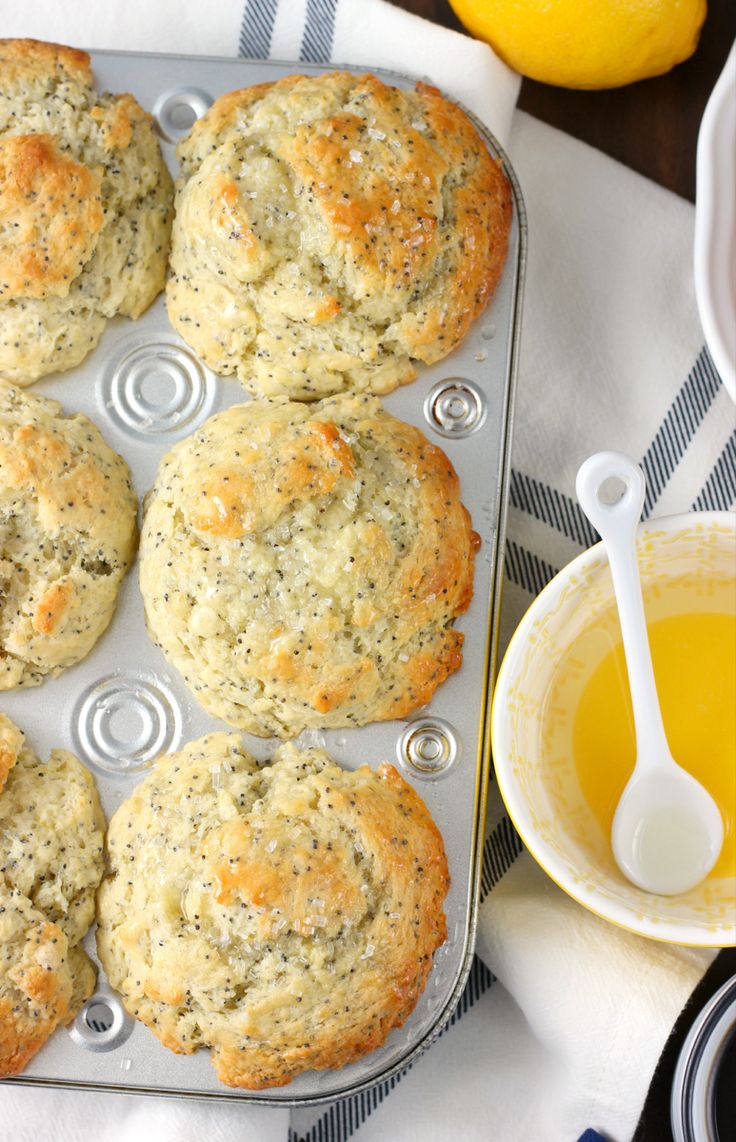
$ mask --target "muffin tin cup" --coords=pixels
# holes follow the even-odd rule
[[[513,215],[506,268],[492,301],[453,354],[431,367],[419,366],[419,379],[383,399],[390,413],[416,425],[448,454],[460,477],[462,498],[481,537],[472,605],[456,624],[465,636],[463,666],[440,687],[429,705],[407,719],[352,729],[302,732],[296,744],[323,746],[345,767],[393,762],[426,803],[444,837],[453,882],[445,905],[449,938],[436,954],[426,990],[403,1027],[393,1031],[383,1046],[343,1069],[301,1074],[287,1087],[258,1092],[230,1089],[217,1081],[205,1048],[188,1057],[171,1054],[143,1024],[129,1018],[100,970],[96,991],[69,1028],[58,1030],[14,1083],[283,1105],[315,1104],[337,1100],[382,1081],[404,1068],[436,1037],[458,1003],[472,960],[477,916],[486,796],[490,770],[489,697],[495,665],[512,416],[526,247],[526,216],[518,182],[503,151],[482,125],[472,119],[491,152],[501,160],[512,187]],[[112,623],[86,660],[38,688],[0,695],[0,709],[18,723],[41,758],[57,747],[71,749],[94,773],[108,819],[160,755],[208,732],[229,727],[207,714],[147,635],[135,566],[123,584]],[[96,423],[108,443],[128,461],[139,498],[151,488],[161,456],[214,412],[248,399],[237,380],[216,377],[175,334],[161,297],[140,320],[112,319],[97,349],[76,369],[39,381],[32,391],[59,400],[66,412],[81,411]],[[231,90],[295,73],[319,74],[329,69],[313,65],[100,52],[91,55],[99,89],[131,92],[156,117],[165,159],[176,173],[175,144],[213,100]],[[259,759],[268,759],[277,743],[243,735],[248,749]],[[414,79],[375,69],[380,78],[399,87],[413,88]],[[97,963],[93,930],[84,944]]]

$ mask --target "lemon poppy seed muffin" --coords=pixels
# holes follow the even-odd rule
[[[45,764],[24,744],[24,735],[5,715],[0,717],[0,1075],[19,1073],[58,1025],[69,1022],[95,987],[95,969],[80,945],[94,917],[96,892],[103,872],[103,840],[105,823],[91,775],[72,754],[55,749]]]
[[[43,375],[77,365],[97,343],[108,319],[116,314],[139,317],[164,286],[174,190],[151,121],[132,96],[96,93],[88,54],[70,48],[29,40],[0,40],[0,377],[25,385]]]
[[[253,401],[216,414],[165,457],[145,504],[140,553],[140,581],[149,632],[207,710],[230,724],[262,736],[292,737],[306,727],[351,726],[402,717],[429,701],[437,686],[461,665],[463,636],[453,625],[472,597],[474,554],[478,540],[459,495],[459,480],[447,456],[418,430],[386,413],[377,397],[338,396],[313,404],[283,401]]]
[[[390,765],[345,772],[324,751],[281,745],[269,765],[261,766],[243,748],[238,734],[218,733],[191,743],[179,752],[162,758],[112,818],[107,839],[109,870],[99,891],[97,941],[101,963],[129,1012],[142,1021],[173,1051],[189,1054],[202,1045],[212,1048],[212,1064],[224,1084],[251,1089],[284,1085],[302,1071],[346,1065],[382,1044],[392,1029],[404,1023],[424,989],[434,953],[447,936],[443,904],[450,882],[442,839],[422,800]]]
[[[441,359],[457,345],[494,290],[505,260],[512,207],[508,180],[465,114],[433,88],[420,83],[414,92],[387,86],[373,76],[333,73],[319,76],[294,76],[228,94],[217,100],[178,148],[180,162],[167,299],[170,319],[182,336],[212,369],[223,375],[235,374],[254,395],[315,399],[346,390],[385,393],[415,378],[414,360],[430,363]]]
[[[96,427],[81,413],[65,417],[59,403],[0,382],[0,690],[39,684],[47,674],[55,675],[85,656],[111,621],[120,584],[135,552],[137,503],[126,462],[105,443]]]

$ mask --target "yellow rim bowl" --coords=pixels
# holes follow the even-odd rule
[[[736,945],[736,879],[710,877],[690,892],[672,898],[646,893],[625,879],[613,860],[609,838],[605,836],[581,793],[572,756],[552,760],[544,739],[544,703],[559,664],[579,635],[615,606],[612,582],[603,544],[599,543],[572,561],[540,593],[522,619],[506,651],[495,688],[492,712],[492,748],[496,778],[509,815],[528,850],[548,875],[574,899],[605,920],[646,937],[690,946],[717,947]],[[705,586],[710,579],[733,577],[736,569],[736,516],[727,512],[697,512],[655,519],[638,526],[637,550],[645,597],[658,597],[658,586],[682,576]],[[560,715],[572,717],[574,709]]]

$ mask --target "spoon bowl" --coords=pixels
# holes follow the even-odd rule
[[[582,509],[603,540],[608,556],[619,615],[634,718],[637,748],[636,763],[614,814],[611,837],[614,858],[624,875],[639,888],[662,895],[677,895],[692,889],[705,878],[717,862],[724,840],[723,820],[717,805],[707,790],[672,758],[663,724],[652,663],[635,548],[635,533],[644,501],[645,477],[634,461],[622,453],[604,452],[592,456],[580,467],[575,485]]]
[[[691,890],[707,876],[718,859],[723,843],[723,825],[720,812],[714,800],[699,782],[678,766],[673,771],[654,769],[629,781],[619,801],[613,820],[611,836],[614,857],[624,875],[637,886],[660,895],[677,895]]]

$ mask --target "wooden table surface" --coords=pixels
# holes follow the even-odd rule
[[[695,159],[698,130],[705,104],[723,66],[736,34],[736,4],[731,0],[711,0],[698,47],[693,57],[666,75],[608,91],[573,91],[524,80],[518,105],[538,118],[594,146],[693,202],[695,195]],[[447,0],[392,0],[400,6],[437,23],[461,31],[462,27]]]

